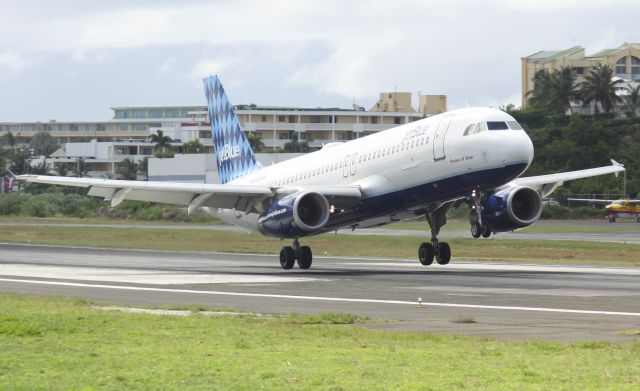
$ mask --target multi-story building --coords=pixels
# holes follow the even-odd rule
[[[201,153],[212,153],[213,147],[210,124],[206,106],[180,106],[175,107],[113,107],[114,118],[103,122],[36,122],[14,123],[0,122],[0,137],[10,132],[14,135],[18,144],[16,148],[26,147],[33,136],[39,132],[47,132],[63,146],[46,161],[53,168],[63,164],[73,167],[81,157],[89,169],[89,176],[100,176],[108,173],[115,174],[117,164],[128,158],[137,162],[154,153],[155,146],[148,138],[160,130],[172,139],[171,148],[179,153],[186,142],[198,139],[204,147]],[[302,141],[307,141],[311,149],[319,149],[326,143],[350,140],[446,111],[446,95],[419,95],[419,112],[411,106],[411,93],[381,93],[380,99],[369,112],[356,104],[352,109],[280,107],[249,105],[235,105],[235,111],[245,131],[261,137],[265,147],[263,152],[277,152],[295,138]]]
[[[522,58],[522,105],[526,107],[528,100],[528,92],[534,89],[534,74],[540,70],[553,70],[568,66],[573,67],[577,77],[578,82],[583,81],[585,76],[589,74],[590,70],[599,64],[610,64],[615,71],[615,76],[624,80],[619,89],[618,94],[623,95],[628,94],[629,90],[640,82],[640,43],[624,43],[620,47],[612,49],[605,49],[587,56],[584,48],[577,46],[563,50],[544,50]]]
[[[299,140],[308,140],[311,147],[316,149],[329,142],[354,139],[359,137],[446,111],[446,96],[436,95],[421,95],[419,99],[420,111],[416,111],[411,105],[411,93],[402,93],[402,105],[387,105],[382,98],[397,93],[383,93],[380,100],[370,112],[354,104],[354,109],[280,107],[245,105],[235,106],[236,112],[245,131],[252,132],[261,137],[266,147],[272,151],[276,151],[281,148],[297,134]],[[0,136],[10,132],[16,137],[18,146],[26,146],[34,135],[39,132],[48,132],[61,143],[97,141],[121,141],[130,140],[143,141],[160,130],[179,143],[199,139],[210,151],[212,144],[209,120],[205,106],[180,106],[176,107],[113,107],[114,116],[111,120],[100,122],[28,122],[16,123],[0,122]]]

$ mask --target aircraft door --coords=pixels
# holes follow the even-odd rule
[[[454,116],[445,116],[439,123],[435,131],[433,138],[433,150],[434,160],[439,160],[445,158],[444,144],[446,134],[449,126]]]

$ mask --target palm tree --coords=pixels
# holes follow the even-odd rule
[[[120,163],[118,168],[118,172],[122,177],[122,179],[129,180],[134,180],[137,178],[138,166],[132,159],[126,158]]]
[[[297,133],[294,133],[290,142],[284,144],[283,149],[285,152],[296,153],[305,153],[310,151],[310,148],[308,144],[308,140],[301,142],[298,141],[298,137]]]
[[[15,152],[15,146],[17,142],[15,137],[12,132],[9,131],[9,132],[4,135],[3,137],[5,142],[10,148],[12,154],[16,153]]]
[[[601,108],[605,112],[610,112],[616,103],[622,103],[622,98],[615,93],[615,86],[624,81],[620,79],[613,80],[614,71],[611,65],[601,63],[592,69],[581,84],[580,98],[586,106],[593,101],[595,112],[599,113]]]
[[[265,145],[261,137],[257,135],[253,132],[249,132],[247,135],[247,139],[250,145],[250,146],[254,152],[261,152]]]
[[[69,170],[68,167],[66,163],[62,163],[55,166],[55,169],[58,175],[61,176],[65,176],[67,175]]]
[[[551,76],[551,100],[553,105],[564,112],[568,111],[572,112],[571,105],[572,100],[576,97],[577,93],[576,75],[574,69],[569,66],[563,66],[559,69],[554,70]]]
[[[186,154],[192,154],[199,153],[204,150],[204,146],[201,143],[199,139],[195,139],[190,141],[183,144],[183,152]]]
[[[632,89],[630,95],[627,96],[626,101],[625,107],[625,111],[628,117],[635,117],[637,112],[640,107],[640,84]]]
[[[157,134],[152,134],[150,137],[150,141],[154,143],[156,143],[156,151],[161,151],[164,155],[165,149],[166,147],[170,146],[170,144],[173,140],[168,136],[164,135],[163,131],[158,129]]]
[[[76,162],[76,166],[73,171],[75,175],[82,178],[83,177],[87,174],[89,170],[88,166],[83,158],[78,158]]]
[[[547,70],[540,70],[533,76],[534,88],[526,94],[530,96],[529,101],[532,107],[548,113],[564,113],[567,111],[572,111],[571,107],[571,103],[577,94],[578,85],[575,81],[576,77],[574,69],[569,66],[564,66],[551,72]]]
[[[551,84],[552,86],[551,76],[548,70],[539,70],[534,75],[533,81],[534,88],[526,93],[529,97],[529,104],[533,107],[546,112],[549,106],[549,98],[551,95]]]

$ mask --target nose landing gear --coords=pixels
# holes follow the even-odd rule
[[[479,238],[481,235],[483,238],[487,238],[491,236],[492,232],[490,228],[487,224],[482,221],[482,205],[481,201],[483,196],[483,194],[479,188],[472,190],[470,198],[468,202],[471,209],[469,217],[469,221],[471,225],[471,234],[473,238]]]

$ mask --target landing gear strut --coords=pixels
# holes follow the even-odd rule
[[[281,249],[280,254],[280,264],[283,269],[287,270],[292,269],[296,261],[297,261],[299,268],[305,270],[310,268],[312,263],[312,252],[309,246],[300,246],[298,239],[296,237],[293,242],[293,246],[286,246]]]
[[[451,258],[451,250],[449,244],[445,242],[438,242],[437,235],[439,234],[440,228],[446,224],[446,214],[452,203],[444,204],[438,208],[425,214],[428,223],[431,231],[431,241],[421,243],[418,253],[420,264],[427,266],[433,264],[434,256],[438,264],[444,265],[448,264]]]
[[[492,232],[490,228],[487,224],[482,221],[482,206],[481,202],[482,198],[482,191],[478,188],[473,190],[471,194],[469,203],[471,210],[469,217],[469,221],[471,225],[471,234],[473,238],[478,238],[481,236],[487,238],[491,236]]]

